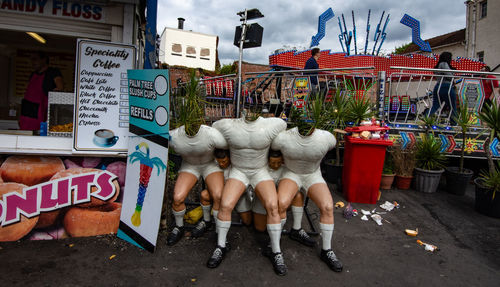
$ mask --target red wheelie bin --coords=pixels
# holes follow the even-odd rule
[[[379,194],[379,189],[386,151],[386,146],[390,146],[394,143],[390,140],[378,139],[367,139],[355,138],[351,136],[345,136],[344,163],[342,178],[343,190],[343,194],[348,202],[375,204],[377,202]],[[346,129],[347,132],[360,133],[363,131],[375,132],[380,131],[388,132],[389,128],[377,126],[361,126]]]

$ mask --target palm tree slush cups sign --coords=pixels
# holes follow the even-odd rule
[[[169,83],[168,70],[128,70],[128,82],[130,113],[127,170],[126,184],[118,233],[119,237],[149,251],[153,252],[155,248],[158,232],[166,178],[166,166],[168,158],[169,118],[168,112],[169,108]]]

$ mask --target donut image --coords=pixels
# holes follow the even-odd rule
[[[26,235],[34,228],[38,221],[38,217],[34,217],[29,219],[22,215],[21,216],[21,221],[5,226],[0,226],[0,242],[7,241],[14,241],[18,240],[22,238]],[[7,193],[15,191],[22,194],[22,189],[28,187],[22,184],[16,183],[0,183],[0,200],[3,200],[3,195]]]
[[[9,156],[3,163],[0,168],[2,178],[4,182],[12,182],[21,183],[28,186],[35,185],[49,180],[57,172],[66,169],[61,159],[58,157],[22,156]]]
[[[120,220],[121,208],[121,203],[111,202],[104,205],[88,208],[74,207],[69,209],[65,215],[63,222],[66,232],[72,237],[81,237],[108,234],[117,232]]]
[[[62,239],[67,238],[69,237],[65,230],[63,226],[62,225],[58,227],[49,228],[41,230],[36,230],[36,229],[29,234],[27,239],[30,240],[47,240]]]
[[[41,212],[39,216],[39,219],[35,228],[45,228],[51,226],[55,224],[59,216],[60,212],[60,210],[53,210],[55,211],[45,212]]]
[[[102,170],[91,168],[73,168],[69,169],[60,171],[53,176],[51,180],[67,177],[73,175],[93,172],[98,171],[102,171]],[[120,191],[120,187],[118,182],[116,179],[112,181],[116,188],[116,194],[112,198],[107,201],[105,201],[92,197],[90,202],[77,205],[79,207],[92,207],[102,205],[108,202],[114,202],[118,196]],[[93,186],[91,192],[97,191],[97,187]]]

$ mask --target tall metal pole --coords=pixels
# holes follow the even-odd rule
[[[246,36],[247,13],[247,9],[245,9],[244,18],[242,26],[242,30],[241,35],[239,46],[239,54],[238,75],[238,89],[237,94],[236,113],[236,117],[239,118],[240,116],[240,108],[242,85],[242,73],[241,69],[243,53],[243,46]]]

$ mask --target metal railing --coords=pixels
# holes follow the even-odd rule
[[[500,76],[500,73],[448,70],[400,67],[390,67],[400,71],[392,73],[387,82],[388,86],[388,92],[384,97],[384,115],[387,122],[395,124],[418,124],[423,117],[435,115],[439,124],[449,127],[455,124],[454,117],[461,101],[466,101],[470,110],[477,114],[481,109],[486,97],[484,91],[490,88],[491,98],[498,97],[498,89],[495,85],[496,79],[487,76]],[[476,120],[477,126],[480,126],[480,122]]]

